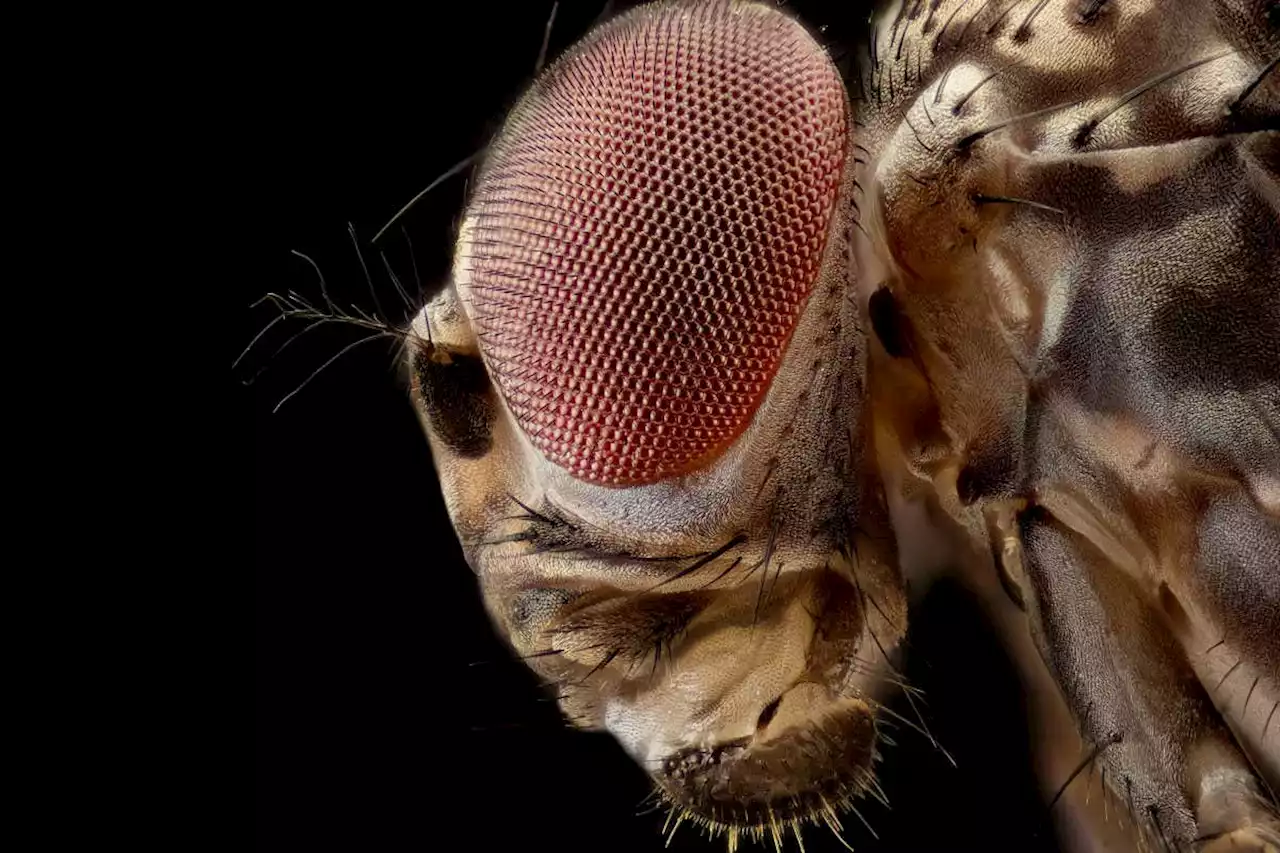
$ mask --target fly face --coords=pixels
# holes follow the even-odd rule
[[[748,3],[671,3],[637,9],[600,28],[544,73],[511,114],[479,173],[460,231],[451,283],[415,319],[409,371],[453,521],[493,619],[528,663],[557,690],[562,709],[578,726],[608,729],[651,774],[668,800],[714,829],[774,826],[826,813],[870,785],[877,744],[876,713],[905,624],[905,607],[864,409],[865,342],[851,275],[855,144],[849,99],[832,61],[802,26],[774,8]]]

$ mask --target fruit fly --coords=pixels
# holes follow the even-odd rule
[[[901,669],[913,622],[908,592],[949,574],[976,590],[1024,675],[1031,715],[1072,736],[1036,745],[1047,800],[1066,799],[1078,849],[1276,850],[1280,837],[1280,331],[1280,12],[1258,0],[905,0],[877,5],[848,63],[791,10],[764,2],[666,1],[618,12],[544,67],[475,160],[449,273],[402,330],[370,314],[345,319],[400,339],[414,406],[431,447],[447,510],[492,621],[518,657],[548,685],[573,726],[608,732],[651,777],[671,831],[690,823],[729,846],[802,844],[806,830],[835,834],[877,790],[886,725],[927,728],[889,705],[911,687]],[[323,317],[328,307],[286,298],[283,316]],[[1082,772],[1101,779],[1088,802],[1069,786]]]

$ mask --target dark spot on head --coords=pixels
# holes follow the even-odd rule
[[[776,714],[781,702],[781,695],[766,705],[759,716],[756,727],[758,731],[765,730]]]
[[[492,442],[492,424],[495,412],[492,388],[481,358],[454,353],[445,358],[433,357],[433,350],[421,347],[413,357],[414,382],[430,427],[441,441],[453,452],[465,458],[478,458],[489,452]]]
[[[1074,148],[1079,149],[1084,147],[1089,141],[1098,124],[1098,120],[1095,118],[1082,123],[1081,125],[1071,137],[1071,143]]]
[[[874,292],[869,299],[868,310],[872,327],[877,337],[888,354],[896,358],[904,357],[910,354],[912,347],[912,329],[909,321],[896,298],[888,287],[881,287]]]

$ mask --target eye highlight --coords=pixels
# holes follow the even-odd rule
[[[613,487],[653,483],[706,465],[743,432],[768,389],[820,270],[847,145],[847,101],[839,75],[824,51],[799,24],[769,8],[716,2],[644,9],[607,25],[553,68],[515,112],[497,143],[473,199],[460,267],[470,287],[470,310],[489,369],[522,430],[545,457],[582,480]]]

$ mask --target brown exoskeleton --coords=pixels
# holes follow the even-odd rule
[[[833,827],[874,787],[880,728],[909,626],[905,579],[952,571],[980,590],[1023,670],[1043,731],[1070,719],[1070,751],[1046,736],[1038,757],[1050,795],[1076,768],[1080,737],[1108,795],[1070,811],[1094,849],[1275,849],[1280,840],[1280,400],[1280,90],[1276,7],[1258,0],[901,0],[872,15],[862,68],[844,80],[818,41],[783,9],[751,2],[662,2],[609,20],[548,68],[515,108],[476,172],[450,279],[412,321],[406,360],[452,520],[495,623],[530,667],[556,687],[562,710],[579,727],[607,729],[651,775],[673,814],[728,837],[781,839],[811,823]],[[1103,824],[1101,810],[1127,815],[1125,825]]]
[[[1119,3],[1060,3],[961,15],[916,46],[923,72],[888,57],[889,46],[923,25],[900,7],[875,23],[880,55],[871,79],[877,100],[893,74],[908,72],[908,81],[867,114],[864,138],[875,155],[863,222],[872,237],[859,254],[859,284],[878,332],[872,358],[872,408],[893,440],[891,456],[907,493],[923,488],[960,540],[990,541],[996,567],[1027,614],[1027,624],[1114,796],[1157,844],[1273,850],[1278,842],[1275,793],[1280,782],[1280,364],[1280,158],[1277,8],[1263,3]],[[961,4],[942,4],[944,23]]]

